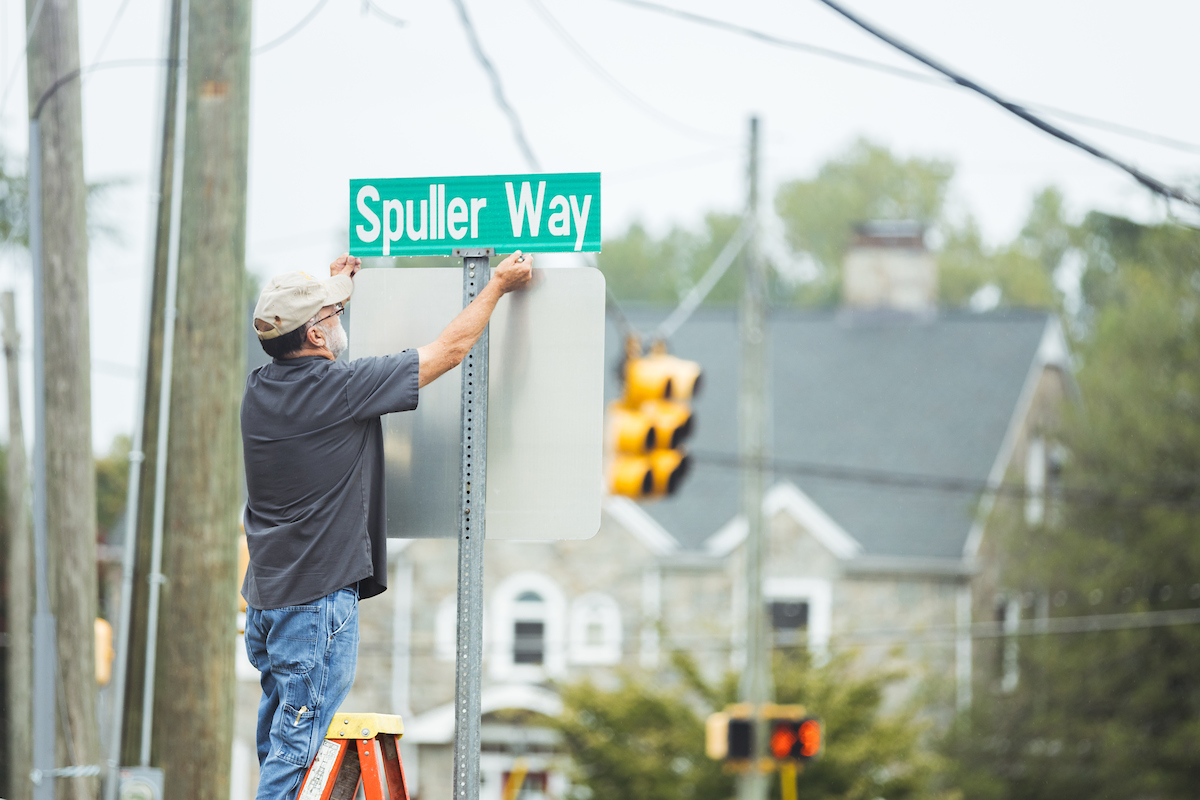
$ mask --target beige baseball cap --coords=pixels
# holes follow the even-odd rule
[[[353,280],[347,275],[338,275],[323,279],[317,279],[300,270],[273,277],[260,294],[254,313],[256,331],[260,340],[273,339],[295,330],[312,318],[323,307],[348,301],[353,291]]]

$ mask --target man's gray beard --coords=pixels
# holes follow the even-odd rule
[[[336,326],[330,330],[327,345],[335,360],[345,351],[348,345],[348,336],[338,317]]]

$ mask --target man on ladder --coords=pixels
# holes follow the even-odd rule
[[[389,356],[338,361],[348,342],[340,319],[362,261],[344,254],[330,265],[331,278],[320,280],[298,271],[273,278],[261,292],[253,317],[261,345],[274,361],[250,373],[242,400],[241,419],[248,498],[244,520],[250,559],[242,591],[248,605],[245,637],[249,660],[261,673],[262,697],[258,712],[257,743],[260,771],[257,798],[293,798],[355,676],[358,644],[358,601],[386,590],[386,525],[381,415],[416,408],[419,389],[459,364],[482,334],[501,295],[529,285],[533,258],[516,252],[498,265],[489,283],[431,344]]]

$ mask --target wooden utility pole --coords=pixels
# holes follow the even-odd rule
[[[238,516],[240,508],[240,444],[238,414],[243,378],[245,327],[244,272],[249,100],[250,0],[190,0],[187,18],[187,112],[184,132],[183,188],[178,250],[178,297],[174,315],[167,308],[167,321],[175,317],[162,565],[163,576],[154,700],[152,763],[163,768],[166,800],[223,800],[229,796],[235,684],[234,666]]]
[[[4,319],[3,339],[7,370],[9,432],[6,477],[8,543],[7,556],[9,642],[7,650],[8,754],[9,800],[32,800],[32,784],[27,778],[32,768],[32,674],[33,666],[32,631],[34,587],[33,542],[26,505],[27,482],[25,445],[20,403],[19,372],[19,335],[17,331],[13,291],[6,291],[0,298]]]
[[[142,724],[142,705],[151,548],[151,534],[157,454],[154,444],[157,439],[162,370],[162,346],[173,184],[180,47],[180,19],[182,0],[172,0],[167,38],[168,63],[165,71],[160,170],[158,178],[158,195],[146,361],[146,371],[142,437],[144,458],[141,466],[137,508],[137,550],[133,586],[123,713],[121,765],[138,765]]]
[[[763,264],[757,252],[758,151],[759,135],[757,118],[751,118],[748,177],[749,186],[747,214],[753,227],[743,253],[743,293],[739,317],[741,348],[741,372],[739,402],[739,444],[742,467],[742,510],[747,522],[747,535],[745,547],[746,659],[739,685],[739,699],[752,705],[755,723],[751,767],[739,780],[739,800],[766,800],[767,781],[758,766],[765,751],[766,729],[759,710],[772,694],[771,666],[766,627],[766,615],[762,592],[762,574],[765,557],[765,536],[762,506],[764,487],[763,465],[766,435],[765,383],[766,369],[765,281]]]
[[[27,27],[30,32],[27,59],[29,109],[41,124],[41,174],[42,284],[44,288],[44,398],[45,432],[46,504],[50,605],[57,623],[58,676],[60,685],[57,766],[86,766],[100,763],[94,655],[94,622],[97,610],[95,478],[91,436],[89,319],[86,222],[86,190],[83,167],[80,81],[76,77],[79,67],[77,11],[75,0],[26,0]],[[99,786],[98,777],[54,778],[57,798],[96,798]]]

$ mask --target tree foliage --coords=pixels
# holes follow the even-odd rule
[[[641,224],[635,223],[622,235],[604,242],[597,264],[605,276],[611,292],[618,301],[670,305],[677,303],[704,274],[736,232],[741,218],[732,214],[709,213],[705,218],[701,230],[693,231],[676,225],[661,238],[656,238]],[[738,270],[734,268],[728,271],[706,299],[710,304],[736,304],[741,286]]]
[[[793,250],[810,255],[821,268],[822,281],[827,282],[837,278],[856,223],[871,220],[917,220],[931,225],[943,221],[947,191],[954,174],[953,164],[942,159],[899,158],[883,146],[860,138],[845,152],[822,165],[813,179],[791,181],[780,186],[775,201],[775,209],[784,223],[786,241]]]
[[[563,736],[564,749],[572,761],[572,800],[613,800],[636,797],[640,800],[724,800],[736,794],[735,777],[704,755],[704,721],[708,714],[736,701],[737,677],[731,674],[716,682],[704,680],[691,660],[677,654],[668,675],[624,673],[612,687],[586,680],[562,688],[564,712],[554,723]],[[940,762],[920,745],[924,726],[910,709],[884,713],[884,690],[902,677],[895,672],[864,671],[845,653],[818,665],[803,651],[791,651],[775,659],[776,698],[779,703],[799,703],[822,719],[826,742],[822,756],[806,765],[798,779],[799,797],[855,800],[896,799],[936,796],[931,786]],[[779,796],[778,776],[774,778],[770,796]]]
[[[820,167],[814,177],[782,183],[774,199],[774,209],[782,225],[782,246],[766,248],[766,261],[777,268],[769,272],[768,296],[775,306],[834,306],[840,299],[842,263],[859,223],[874,220],[916,220],[928,226],[939,269],[940,304],[953,307],[968,306],[985,287],[995,305],[1057,308],[1062,301],[1054,286],[1054,277],[1069,250],[1079,247],[1082,236],[1067,222],[1062,194],[1050,187],[1035,196],[1024,228],[1015,240],[998,247],[988,247],[974,218],[955,213],[948,200],[954,174],[954,164],[942,159],[898,156],[883,146],[861,139]],[[698,231],[676,226],[659,238],[636,222],[623,234],[605,241],[598,263],[616,300],[673,306],[696,284],[734,234],[740,220],[739,215],[711,213]],[[741,287],[740,270],[733,267],[705,300],[716,305],[735,304]]]
[[[125,435],[118,435],[113,441],[107,454],[97,458],[95,462],[96,476],[97,526],[100,532],[108,532],[124,512],[126,503],[129,472],[129,456],[131,445],[129,437]]]
[[[1084,294],[1089,318],[1088,337],[1078,345],[1083,365],[1077,377],[1083,401],[1068,413],[1061,436],[1069,455],[1061,482],[1100,489],[1109,500],[1062,503],[1048,527],[1033,529],[1014,527],[1005,544],[1013,590],[1047,598],[1052,617],[1180,611],[1200,606],[1200,401],[1200,234],[1171,226],[1149,227],[1092,213],[1078,231],[1086,251]],[[982,693],[970,718],[951,735],[946,748],[955,760],[955,780],[969,798],[1193,798],[1200,783],[1200,625],[1160,624],[1155,626],[1021,639],[1019,685],[1011,694]]]

